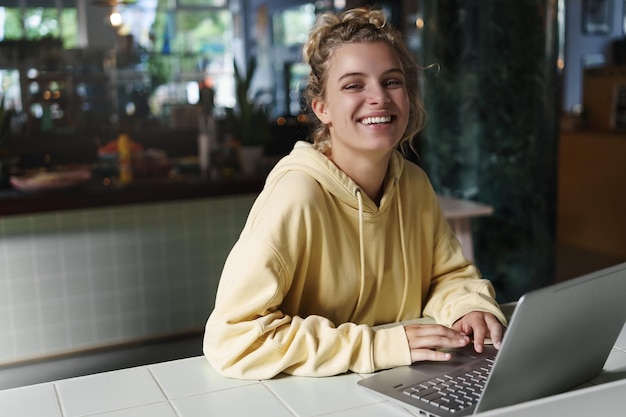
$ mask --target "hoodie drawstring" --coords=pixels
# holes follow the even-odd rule
[[[361,303],[364,295],[365,285],[365,265],[364,248],[363,225],[363,200],[361,191],[358,187],[355,192],[357,198],[358,204],[359,226],[359,241],[360,263],[360,288],[358,297],[356,305],[352,314],[352,318],[359,309]]]
[[[404,272],[404,284],[403,288],[402,301],[396,318],[396,322],[402,321],[402,314],[405,308],[408,296],[409,278],[407,260],[407,255],[404,232],[404,227],[402,209],[402,203],[400,193],[398,188],[395,193],[397,200],[397,207],[399,223],[400,235],[402,257]],[[394,178],[394,185],[397,187],[398,185],[398,178]]]

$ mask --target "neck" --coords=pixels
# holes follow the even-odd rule
[[[349,161],[344,161],[340,158],[335,158],[331,153],[327,156],[357,184],[365,193],[370,199],[378,205],[382,196],[384,184],[390,159],[390,154],[379,160],[373,161],[367,158],[358,158],[352,157]]]

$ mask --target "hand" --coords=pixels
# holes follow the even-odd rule
[[[467,314],[455,322],[452,328],[467,335],[473,335],[475,351],[479,353],[483,353],[484,341],[485,337],[490,337],[495,348],[499,349],[502,341],[503,333],[503,327],[493,314],[489,313],[476,311]]]
[[[423,361],[445,361],[451,359],[451,353],[436,351],[437,348],[456,348],[463,347],[470,343],[470,338],[461,332],[441,325],[426,325],[414,324],[405,326],[405,331],[409,344],[412,362]]]

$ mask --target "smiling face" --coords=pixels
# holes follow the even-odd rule
[[[392,48],[383,41],[373,43],[354,43],[340,46],[333,52],[325,83],[325,98],[312,101],[313,110],[322,123],[328,126],[330,134],[332,159],[371,155],[388,157],[399,142],[405,132],[409,117],[409,100],[405,85],[405,76],[400,60]]]

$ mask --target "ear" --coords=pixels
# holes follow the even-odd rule
[[[313,111],[318,118],[323,124],[327,124],[331,121],[327,111],[327,106],[322,100],[318,99],[313,99],[311,105]]]

